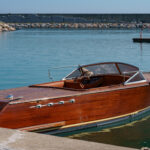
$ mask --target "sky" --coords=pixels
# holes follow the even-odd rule
[[[0,0],[0,13],[150,13],[150,0]]]

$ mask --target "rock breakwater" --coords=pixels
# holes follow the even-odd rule
[[[73,28],[76,29],[80,28],[84,29],[82,28],[88,29],[92,28],[109,29],[113,28],[115,29],[120,28],[129,29],[136,28],[140,28],[140,24],[136,23],[8,23],[9,25],[10,26],[17,29],[32,28],[71,28],[69,29]],[[143,28],[147,28],[150,29],[150,23],[144,23],[143,26]]]
[[[5,23],[1,22],[0,23],[0,32],[7,31],[14,31],[17,30],[13,27]]]

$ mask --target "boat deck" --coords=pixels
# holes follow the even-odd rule
[[[75,94],[80,92],[78,91],[69,90],[59,89],[51,88],[47,88],[41,87],[43,88],[37,87],[23,87],[19,88],[15,88],[6,90],[0,90],[0,100],[7,100],[6,97],[11,94],[12,96],[13,94],[14,99],[18,99],[17,101],[26,101],[24,100],[29,101],[35,99],[40,99],[38,100],[45,98],[45,99],[48,98],[54,98],[62,96],[62,97],[65,96]],[[22,98],[19,100],[20,96]]]
[[[150,80],[150,73],[144,73],[144,76],[148,82],[128,85],[124,86],[123,84],[107,86],[108,87],[100,87],[91,89],[83,90],[75,90],[63,89],[47,87],[27,87],[16,88],[5,90],[0,90],[0,101],[8,101],[8,99],[6,97],[9,95],[13,95],[14,99],[9,101],[11,101],[11,103],[21,102],[25,102],[37,100],[53,99],[61,97],[73,96],[74,95],[86,94],[96,92],[103,92],[119,89],[129,88],[134,87],[141,85],[149,84]]]

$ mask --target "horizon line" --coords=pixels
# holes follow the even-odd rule
[[[45,13],[47,12],[43,13],[29,13],[31,12],[27,13],[26,12],[24,13],[0,13],[1,14],[11,14],[9,15],[14,14],[45,14],[58,15],[83,15],[81,14],[86,15],[97,15],[104,14],[102,15],[107,14],[109,15],[110,14],[122,14],[131,15],[135,15],[133,14],[138,15],[143,14],[150,15],[150,13]]]

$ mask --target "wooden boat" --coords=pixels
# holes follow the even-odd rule
[[[40,84],[33,85],[26,87],[17,88],[5,90],[0,90],[0,127],[23,130],[28,131],[43,131],[50,130],[52,134],[71,131],[86,128],[102,125],[108,124],[120,121],[125,119],[129,117],[134,117],[146,112],[150,110],[150,73],[142,73],[138,67],[131,65],[123,63],[117,62],[107,62],[105,63],[100,63],[80,66],[60,81],[51,82]]]

